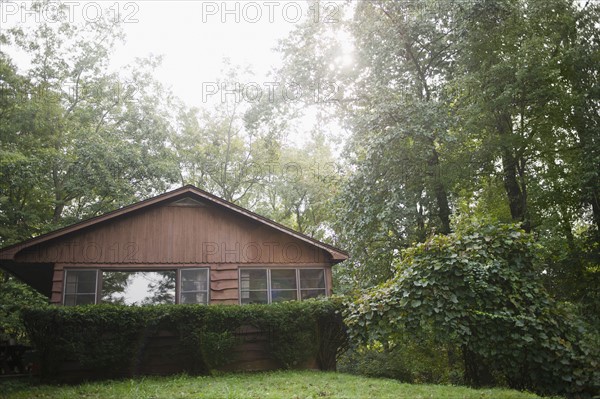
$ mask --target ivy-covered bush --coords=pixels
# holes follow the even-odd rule
[[[464,366],[465,380],[472,385],[504,383],[516,388],[529,389],[546,394],[560,393],[575,396],[591,395],[600,389],[600,365],[598,361],[598,349],[586,343],[585,327],[568,309],[553,302],[541,284],[539,274],[533,268],[534,243],[531,236],[513,225],[470,222],[458,226],[456,232],[447,236],[438,235],[405,251],[401,259],[397,261],[395,277],[375,289],[366,292],[348,307],[346,321],[352,336],[362,342],[385,342],[403,339],[397,332],[417,335],[424,330],[433,332],[435,341],[461,348]]]
[[[141,307],[112,305],[101,305],[70,307],[31,308],[22,311],[22,318],[30,339],[40,355],[42,377],[58,377],[67,362],[75,362],[98,377],[118,377],[136,374],[139,363],[144,361],[145,345],[149,337],[155,337],[168,332],[170,337],[175,337],[175,344],[168,347],[168,355],[180,362],[180,371],[195,374],[207,374],[214,369],[235,361],[234,348],[239,342],[235,331],[242,326],[253,326],[266,333],[270,356],[286,369],[302,364],[312,357],[318,359],[320,368],[329,369],[332,365],[322,360],[333,357],[346,346],[347,338],[341,315],[341,302],[337,300],[310,300],[299,302],[287,302],[270,305],[250,305],[246,306],[224,305],[166,305]]]

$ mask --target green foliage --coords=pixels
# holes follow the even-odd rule
[[[71,22],[66,6],[59,4],[48,9],[48,19],[38,24],[7,30],[6,35],[11,42],[7,49],[18,48],[30,57],[30,66],[24,75],[19,74],[5,53],[0,51],[0,79],[3,83],[0,118],[0,245],[10,244],[70,223],[106,212],[161,191],[175,180],[177,169],[168,141],[172,130],[166,111],[172,105],[170,95],[151,75],[161,62],[155,58],[140,60],[116,73],[108,72],[111,51],[122,36],[119,23],[102,13],[102,18],[82,24]],[[42,4],[35,1],[33,7],[38,7]]]
[[[378,342],[368,345],[361,345],[353,348],[341,356],[338,362],[338,371],[374,377],[392,378],[409,383],[449,384],[458,385],[463,384],[463,366],[459,357],[460,349],[436,342],[425,332],[419,336],[411,337],[404,335],[402,339],[394,342],[393,346],[382,344]]]
[[[168,349],[170,357],[177,359],[181,362],[181,372],[204,374],[234,361],[232,349],[239,343],[235,333],[237,329],[244,326],[253,326],[266,333],[269,339],[269,349],[271,356],[285,368],[299,366],[312,357],[327,358],[327,352],[332,350],[334,354],[345,345],[345,333],[336,341],[330,340],[323,342],[328,330],[343,326],[340,314],[340,301],[309,301],[280,303],[267,306],[260,305],[238,306],[215,305],[211,306],[191,305],[163,305],[144,307],[131,307],[111,305],[72,307],[31,308],[23,310],[23,319],[30,339],[40,353],[43,377],[59,376],[62,365],[68,362],[76,362],[99,377],[113,377],[136,374],[136,362],[143,362],[145,358],[144,346],[147,339],[163,332],[171,332],[176,338],[176,344]],[[337,325],[329,325],[324,321],[337,320]]]
[[[444,85],[454,69],[452,59],[458,32],[452,26],[453,17],[450,3],[425,1],[409,2],[370,1],[357,3],[354,18],[347,26],[356,43],[356,61],[358,66],[354,71],[353,89],[359,94],[351,106],[341,111],[353,131],[345,154],[355,170],[341,192],[339,219],[339,228],[352,252],[353,272],[357,285],[364,287],[382,282],[391,277],[393,272],[389,267],[396,252],[424,239],[432,230],[448,234],[450,212],[450,185],[463,171],[448,162],[447,148],[454,117],[447,109]]]
[[[600,3],[593,1],[557,0],[497,0],[464,2],[422,0],[410,1],[374,0],[340,5],[339,19],[336,24],[299,23],[280,48],[284,59],[283,78],[316,88],[320,82],[334,82],[340,89],[333,100],[320,105],[330,113],[326,121],[337,120],[349,133],[342,162],[348,172],[337,192],[334,230],[352,255],[345,271],[337,274],[345,290],[379,284],[392,276],[391,261],[403,249],[422,241],[432,232],[448,232],[449,215],[465,212],[478,216],[491,215],[500,221],[522,223],[523,227],[536,233],[550,250],[545,284],[556,298],[582,304],[591,320],[598,311],[597,291],[600,237],[600,175],[599,114],[600,94],[597,69],[600,58]],[[347,65],[339,60],[352,59]]]
[[[545,291],[533,266],[534,243],[529,235],[512,225],[500,224],[483,224],[476,221],[458,224],[455,233],[448,236],[436,236],[404,252],[402,258],[395,263],[396,273],[394,278],[363,295],[350,305],[346,320],[353,337],[365,342],[399,339],[398,332],[403,331],[414,334],[431,329],[436,341],[452,344],[461,348],[465,366],[465,379],[472,384],[506,381],[512,387],[532,389],[545,393],[585,394],[594,392],[600,385],[597,351],[586,343],[584,325],[569,311],[553,302]]]
[[[47,302],[46,298],[28,286],[15,279],[4,272],[0,271],[0,341],[5,341],[11,339],[15,339],[18,343],[28,344],[24,326],[20,317],[19,311],[26,306],[35,306],[42,307],[46,306]]]

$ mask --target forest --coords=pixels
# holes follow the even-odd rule
[[[341,370],[421,382],[504,385],[541,392],[591,396],[600,386],[600,79],[600,4],[594,1],[562,0],[384,1],[345,1],[335,24],[306,18],[277,46],[284,63],[272,71],[268,84],[305,88],[290,95],[250,95],[242,82],[252,81],[252,70],[225,60],[218,84],[233,87],[240,95],[220,97],[200,108],[187,105],[153,76],[162,59],[152,55],[114,73],[109,67],[115,45],[126,40],[120,21],[108,17],[81,25],[69,20],[61,7],[52,8],[54,21],[0,31],[0,248],[94,216],[189,183],[308,235],[350,251],[350,259],[334,268],[335,292],[348,298],[346,321],[357,344],[338,362]],[[20,331],[18,311],[24,306],[43,305],[46,300],[4,272],[0,284],[0,335]],[[26,51],[31,61],[26,68],[18,67],[10,50]]]

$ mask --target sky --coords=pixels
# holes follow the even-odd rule
[[[274,49],[280,40],[290,34],[294,27],[306,18],[316,21],[334,22],[338,20],[342,4],[341,0],[325,1],[317,7],[304,0],[223,0],[219,1],[197,0],[139,0],[133,1],[117,0],[75,1],[65,0],[70,18],[76,21],[93,21],[102,15],[122,19],[127,42],[118,46],[112,58],[113,69],[132,63],[136,57],[144,58],[151,54],[163,56],[163,65],[156,73],[156,78],[168,87],[189,106],[203,106],[214,89],[214,83],[221,73],[224,57],[230,58],[232,65],[249,66],[255,74],[250,83],[268,90],[269,80],[266,74],[281,63],[281,57]],[[0,0],[0,29],[47,20],[54,2],[38,13],[32,12],[31,1]],[[11,56],[18,66],[26,66],[26,55],[12,51]]]
[[[120,2],[121,15],[125,17],[124,29],[127,35],[127,43],[119,48],[115,55],[115,62],[125,64],[132,61],[134,57],[143,57],[151,53],[163,56],[163,66],[156,74],[157,79],[171,87],[175,94],[189,105],[199,106],[206,102],[209,96],[215,89],[215,82],[221,72],[224,57],[228,57],[234,65],[250,66],[256,74],[257,83],[263,85],[269,70],[280,63],[279,56],[273,50],[278,40],[287,36],[294,26],[296,7],[287,2],[217,1],[158,1]],[[306,3],[302,1],[293,3],[305,7]]]
[[[227,90],[216,81],[223,76],[224,59],[228,58],[232,66],[249,67],[253,73],[252,77],[242,76],[241,81],[232,83],[242,88],[242,93],[257,93],[265,97],[274,91],[275,84],[268,74],[282,64],[281,56],[275,49],[280,41],[290,35],[295,27],[307,19],[316,23],[335,23],[340,21],[345,0],[321,0],[318,6],[306,0],[135,0],[99,0],[91,1],[63,0],[70,19],[77,22],[94,21],[102,17],[121,18],[126,41],[118,44],[111,58],[111,69],[116,71],[138,58],[145,58],[151,55],[162,56],[162,65],[155,72],[155,78],[170,90],[188,106],[210,109],[227,98]],[[31,1],[9,0],[0,0],[0,30],[21,25],[30,25],[44,21],[52,22],[49,17],[57,3],[52,1],[39,12],[32,12]],[[316,121],[314,112],[306,108],[304,117],[291,122],[287,136],[290,143],[301,146],[310,138],[309,132]],[[28,55],[14,48],[5,49],[22,72],[28,68]],[[330,137],[342,137],[343,133],[336,124],[326,129],[332,133]],[[334,153],[341,151],[342,146],[339,141],[334,147]],[[277,95],[285,95],[280,86]],[[240,98],[249,104],[248,98]]]

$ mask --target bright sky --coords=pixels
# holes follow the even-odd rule
[[[67,5],[70,18],[78,22],[97,20],[101,15],[122,19],[127,42],[118,46],[112,58],[113,69],[117,70],[124,65],[131,64],[136,57],[144,58],[151,54],[163,56],[163,65],[154,76],[189,106],[211,107],[211,102],[222,98],[224,91],[216,84],[216,79],[222,77],[223,59],[228,58],[233,66],[250,67],[254,76],[238,83],[248,88],[260,90],[262,95],[268,95],[274,84],[267,74],[281,64],[281,57],[274,49],[280,40],[288,36],[295,27],[307,18],[316,23],[337,23],[340,19],[344,0],[322,0],[318,7],[305,0],[178,0],[174,1],[162,0],[106,0],[86,1],[64,0],[63,4]],[[42,21],[47,21],[56,2],[52,2],[38,13],[33,12],[30,1],[0,0],[0,30],[17,25],[30,25]],[[12,48],[5,50],[23,71],[27,66],[27,55]],[[301,124],[305,126],[301,135],[305,135],[312,123],[305,119]],[[299,134],[291,132],[292,136]]]
[[[285,37],[297,22],[296,13],[308,12],[305,1],[267,1],[263,2],[243,1],[149,1],[119,2],[121,15],[125,18],[125,29],[128,42],[115,54],[115,62],[128,63],[135,57],[143,57],[151,53],[164,55],[163,66],[156,76],[160,81],[172,87],[173,91],[189,105],[202,105],[206,100],[206,92],[220,75],[224,57],[228,57],[234,65],[251,66],[257,75],[257,83],[262,86],[265,82],[267,72],[279,63],[279,57],[273,50],[278,40]]]
[[[206,102],[205,90],[220,76],[224,57],[230,58],[232,65],[250,66],[256,75],[252,82],[239,82],[256,84],[261,87],[268,87],[267,73],[280,64],[280,56],[274,50],[279,40],[287,36],[295,26],[307,17],[316,22],[337,22],[341,14],[342,0],[324,1],[317,7],[304,0],[223,0],[219,1],[199,0],[139,0],[135,1],[115,0],[80,1],[64,0],[63,4],[67,5],[70,18],[76,21],[95,21],[102,15],[122,19],[128,42],[119,46],[113,58],[114,68],[133,62],[135,57],[145,57],[151,54],[163,56],[163,66],[157,73],[158,80],[171,87],[176,95],[190,105],[200,106]],[[17,25],[28,25],[50,20],[51,10],[57,5],[54,1],[37,13],[32,11],[31,1],[0,0],[0,30]],[[21,66],[26,65],[26,55],[13,52],[9,55]]]

